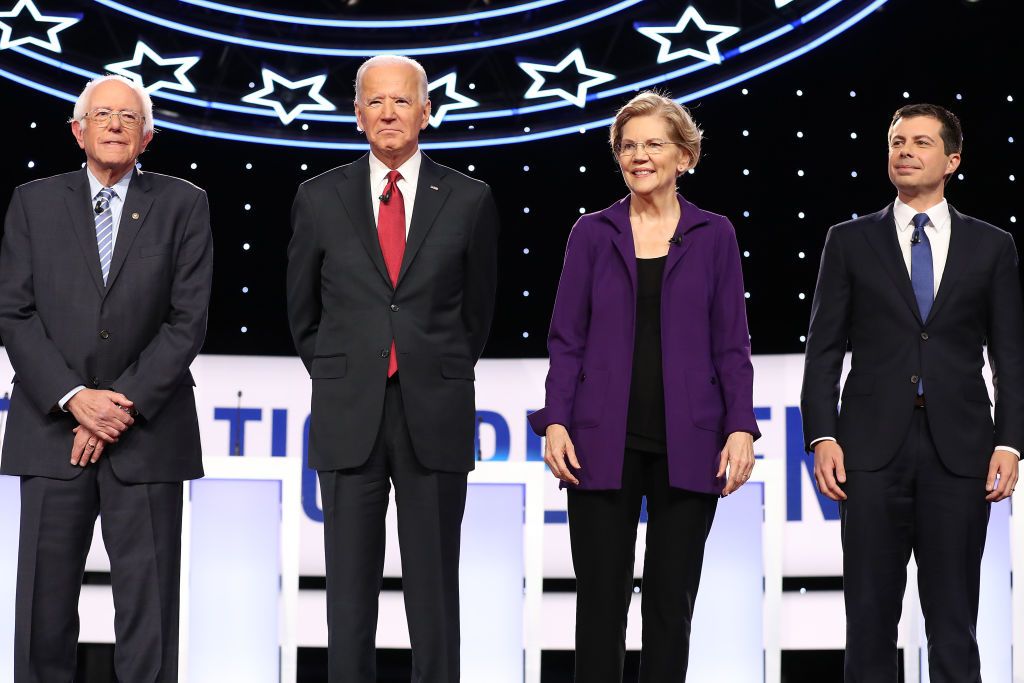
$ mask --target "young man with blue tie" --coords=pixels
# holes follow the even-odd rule
[[[931,681],[935,683],[981,683],[976,627],[980,576],[990,505],[1013,494],[1024,437],[1024,324],[1017,254],[1011,234],[963,214],[945,202],[945,185],[961,164],[962,134],[957,116],[939,106],[922,104],[902,107],[894,116],[888,132],[888,173],[899,194],[893,204],[877,213],[834,226],[826,238],[810,319],[801,405],[807,449],[813,450],[818,490],[840,503],[844,556],[844,584],[847,618],[846,683],[895,683],[897,679],[897,633],[910,553],[916,557],[921,604],[926,623]],[[987,350],[996,389],[994,421],[982,370]],[[853,350],[852,369],[842,391],[842,410],[838,410],[840,372],[848,344]]]

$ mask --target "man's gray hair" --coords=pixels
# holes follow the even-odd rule
[[[410,66],[418,72],[420,83],[421,104],[425,104],[428,99],[428,78],[424,67],[416,60],[401,55],[385,54],[374,56],[366,60],[358,69],[355,80],[355,100],[358,105],[360,101],[361,85],[364,74],[370,68],[389,64]]]
[[[152,98],[140,82],[120,75],[108,74],[89,81],[86,85],[76,101],[73,112],[73,119],[85,124],[86,117],[90,110],[90,100],[93,90],[102,83],[110,81],[118,81],[130,87],[138,96],[142,104],[142,112],[140,112],[144,117],[143,131],[144,135],[154,130]]]

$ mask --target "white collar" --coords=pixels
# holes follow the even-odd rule
[[[415,153],[397,169],[401,175],[402,179],[414,185],[418,179],[422,158],[422,153],[418,148]],[[388,174],[391,170],[388,166],[378,159],[371,150],[369,154],[369,162],[371,183],[371,187],[375,189],[379,188],[385,181]]]
[[[901,233],[913,228],[913,217],[919,212],[903,202],[899,198],[895,199],[893,210],[896,226]],[[931,226],[938,231],[944,230],[950,223],[950,215],[949,206],[945,198],[922,213],[928,214]]]

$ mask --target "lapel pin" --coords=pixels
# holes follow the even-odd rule
[[[137,212],[133,212],[131,216],[131,217],[133,220],[137,220],[140,218],[140,214]]]
[[[435,191],[438,191],[439,189],[437,186],[433,185],[431,185],[430,188],[431,189]]]

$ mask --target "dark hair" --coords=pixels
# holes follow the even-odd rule
[[[899,119],[918,117],[929,117],[937,120],[941,123],[940,132],[945,154],[961,153],[963,144],[963,135],[960,122],[956,115],[941,106],[924,103],[903,106],[896,111],[890,125],[890,131]]]

